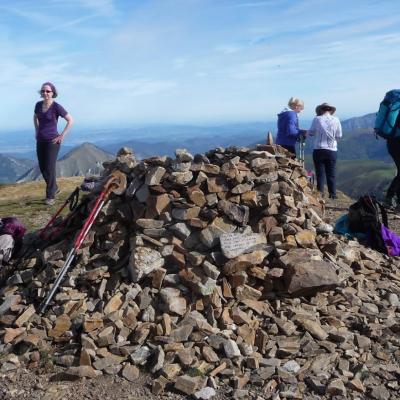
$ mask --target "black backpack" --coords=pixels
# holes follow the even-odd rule
[[[359,232],[367,234],[368,238],[369,246],[374,249],[383,253],[387,254],[387,250],[381,233],[381,224],[388,228],[388,220],[386,211],[382,205],[372,196],[368,195],[361,196],[358,201],[350,206],[348,215],[349,219],[349,229],[353,232]]]

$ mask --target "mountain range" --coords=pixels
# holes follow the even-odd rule
[[[37,163],[31,159],[15,158],[0,154],[0,183],[11,183],[17,181],[19,177],[25,173]]]
[[[56,172],[57,170],[57,177],[83,176],[87,174],[92,174],[96,175],[100,173],[103,168],[102,163],[114,158],[113,154],[108,153],[94,145],[90,143],[83,143],[83,144],[73,149],[57,161]],[[17,179],[18,182],[22,182],[38,180],[42,178],[39,168],[37,165],[27,171]]]
[[[139,159],[157,155],[165,155],[172,156],[177,148],[185,148],[194,153],[203,153],[211,148],[235,146],[251,146],[257,143],[265,142],[268,130],[274,130],[272,124],[256,123],[234,124],[209,127],[185,126],[157,126],[130,130],[118,129],[114,135],[106,130],[98,133],[96,142],[97,146],[86,142],[74,148],[62,146],[64,154],[57,164],[57,176],[81,176],[90,173],[95,174],[100,172],[102,162],[111,159],[116,152],[123,146],[131,147]],[[386,149],[386,141],[382,139],[376,139],[373,133],[373,126],[375,118],[375,112],[359,117],[355,117],[342,121],[343,136],[338,145],[338,187],[347,194],[354,196],[363,192],[372,192],[380,196],[394,174],[394,167],[391,159]],[[11,157],[4,154],[0,156],[0,182],[5,183],[9,182],[35,180],[40,179],[41,175],[35,161],[23,158]],[[311,157],[313,140],[309,139],[306,144],[307,166],[312,169]],[[308,126],[303,120],[302,126]]]

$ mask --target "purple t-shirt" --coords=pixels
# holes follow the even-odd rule
[[[58,135],[57,128],[57,122],[59,117],[65,117],[68,113],[61,105],[54,101],[46,112],[42,111],[43,100],[36,103],[34,111],[35,114],[38,119],[39,124],[37,138],[38,141],[49,141],[54,139]]]

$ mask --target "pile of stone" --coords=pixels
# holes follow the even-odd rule
[[[184,150],[176,150],[176,158],[156,157],[137,163],[129,149],[121,149],[115,161],[106,165],[105,176],[116,168],[126,174],[128,185],[123,195],[112,195],[83,243],[77,260],[44,316],[36,314],[36,307],[48,292],[70,249],[71,236],[18,265],[0,294],[1,372],[13,371],[23,365],[33,369],[41,366],[43,354],[50,354],[57,364],[65,367],[65,374],[83,377],[96,377],[103,374],[120,375],[130,381],[135,381],[143,370],[154,375],[152,391],[157,394],[172,388],[200,399],[212,398],[219,387],[235,398],[275,399],[330,398],[355,398],[399,399],[400,357],[400,280],[399,259],[385,256],[345,238],[337,238],[322,218],[322,204],[313,196],[304,169],[279,146],[259,145],[255,148],[218,148],[203,155],[192,155]],[[84,220],[82,216],[75,221],[77,233]],[[88,198],[95,202],[95,190]]]

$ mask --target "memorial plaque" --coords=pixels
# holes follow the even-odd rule
[[[220,237],[221,249],[226,258],[234,258],[242,254],[250,252],[255,250],[265,244],[266,244],[266,235],[258,233],[251,234],[231,233],[227,233],[229,234],[224,234]]]

